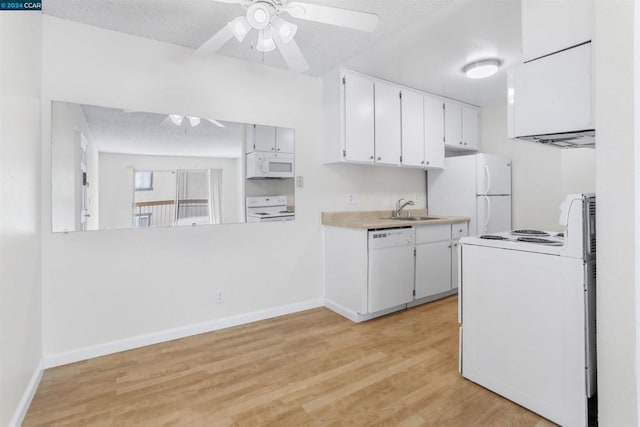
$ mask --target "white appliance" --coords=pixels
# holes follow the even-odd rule
[[[369,279],[368,294],[368,312],[372,313],[398,306],[413,301],[415,265],[414,251],[415,247],[415,230],[412,226],[403,228],[393,228],[381,230],[373,230],[368,232],[368,275]]]
[[[462,238],[459,253],[459,277],[460,369],[463,377],[479,384],[563,426],[586,426],[588,422],[588,400],[596,391],[595,316],[595,196],[591,194],[573,194],[563,204],[559,223],[566,229],[561,233],[525,230]]]
[[[428,211],[430,215],[442,215],[465,216],[470,217],[469,230],[469,235],[484,234],[511,229],[511,162],[507,157],[485,154],[445,158],[444,170],[427,172],[428,190]]]
[[[527,62],[508,71],[508,138],[518,138],[562,148],[591,147],[595,144],[595,123],[593,102],[592,65],[591,42],[577,46]]]
[[[287,208],[287,196],[248,196],[246,199],[246,218],[247,222],[264,222],[287,221],[295,220],[295,212]]]
[[[294,154],[288,153],[276,153],[255,151],[246,155],[246,178],[251,179],[282,178],[294,178]]]

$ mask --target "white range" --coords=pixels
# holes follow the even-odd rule
[[[595,201],[594,194],[577,194],[569,196],[563,204],[559,223],[566,229],[560,233],[531,230],[523,230],[463,238],[460,242],[459,275],[460,368],[462,376],[487,388],[563,426],[586,426],[588,422],[588,400],[595,392],[596,357],[595,352]]]

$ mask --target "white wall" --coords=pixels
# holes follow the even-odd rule
[[[43,239],[43,284],[44,352],[48,355],[213,319],[317,299],[323,297],[321,252],[322,248],[320,214],[324,210],[369,209],[392,208],[395,199],[422,194],[420,205],[424,206],[425,179],[422,171],[360,166],[321,164],[320,126],[321,82],[315,78],[224,57],[202,60],[189,59],[187,49],[43,16],[43,41],[43,186],[49,186],[48,149],[50,99],[155,112],[182,111],[195,115],[239,122],[265,124],[294,128],[296,132],[296,174],[304,176],[305,187],[296,191],[296,222],[248,224],[57,234],[45,233]],[[50,222],[50,197],[43,193],[43,225]],[[358,193],[360,204],[347,206],[348,192]],[[225,303],[215,304],[216,290],[224,291]]]
[[[634,53],[639,47],[634,45],[634,1],[600,2],[596,1],[595,82],[597,145],[597,240],[597,301],[599,416],[601,426],[637,426],[639,421],[637,413],[638,405],[637,385],[638,367],[636,363],[636,335],[638,316],[635,306],[637,272],[634,267],[635,251],[634,231],[638,226],[638,214],[635,210],[634,176],[640,167],[634,161],[634,107],[633,103],[634,83]]]
[[[226,158],[221,159],[207,158],[156,156],[147,156],[105,153],[100,153],[100,171],[101,229],[130,228],[132,223],[133,185],[133,170],[146,170],[167,171],[179,169],[222,169],[222,220],[226,225],[244,221],[244,215],[240,208],[243,180],[239,180],[240,176],[237,169],[239,165],[238,159]],[[168,193],[152,200],[174,199],[176,190],[174,177],[172,188]],[[137,192],[138,197],[136,201],[150,200],[145,197],[157,192]]]
[[[564,150],[523,141],[511,140],[507,138],[507,110],[506,101],[499,104],[482,108],[481,113],[481,152],[505,155],[512,159],[512,228],[528,228],[552,230],[560,230],[558,222],[560,211],[560,204],[569,193],[595,191],[595,150],[589,149]]]
[[[42,356],[40,238],[40,109],[41,17],[39,13],[29,12],[5,12],[0,15],[0,425],[7,426],[14,415],[13,422],[20,422],[20,411],[16,411],[20,400],[37,368]]]

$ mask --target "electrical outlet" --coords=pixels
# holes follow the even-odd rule
[[[419,193],[415,193],[414,198],[415,199],[413,199],[416,205],[420,202],[421,202],[421,195]]]
[[[216,293],[216,303],[222,303],[224,300],[223,292],[220,290],[219,289]]]
[[[347,196],[348,203],[351,204],[356,204],[358,203],[358,199],[357,195],[353,193],[349,193]]]
[[[296,179],[296,187],[299,188],[303,188],[303,176],[297,176]]]

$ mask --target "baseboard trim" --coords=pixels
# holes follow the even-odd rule
[[[55,367],[124,351],[195,335],[285,315],[324,306],[324,299],[315,299],[267,309],[228,317],[205,322],[148,334],[131,337],[125,339],[49,355],[44,358],[44,369]]]
[[[44,359],[40,359],[34,371],[28,384],[8,425],[11,427],[17,427],[21,426],[37,390],[44,371]]]

